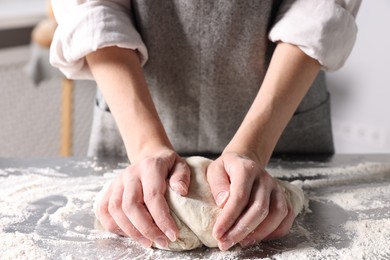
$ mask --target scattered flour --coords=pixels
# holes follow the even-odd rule
[[[35,234],[30,234],[28,235],[17,232],[15,233],[1,233],[0,238],[0,258],[4,260],[9,259],[48,259],[48,255],[46,252],[36,245],[35,240],[38,240],[40,238]]]
[[[366,219],[368,220],[352,221],[348,221],[345,226],[346,230],[350,232],[355,238],[353,241],[350,252],[351,259],[390,259],[390,223],[389,219],[382,219],[376,220]]]
[[[320,249],[310,246],[304,244],[290,251],[275,255],[271,258],[266,259],[279,259],[277,260],[292,259],[308,260],[317,259],[331,259],[354,260],[362,259],[367,260],[383,260],[390,259],[390,223],[389,219],[383,219],[381,220],[372,220],[348,221],[345,225],[346,229],[354,239],[353,238],[352,243],[349,247],[338,249],[340,248],[331,247]]]
[[[61,167],[49,168],[12,168],[0,169],[0,259],[159,259],[246,259],[250,258],[265,259],[390,259],[390,194],[390,164],[366,163],[353,166],[326,168],[311,168],[291,170],[276,168],[269,170],[274,176],[283,177],[289,176],[300,177],[296,182],[300,183],[305,190],[311,202],[341,208],[348,218],[332,228],[340,232],[333,232],[317,229],[316,225],[310,226],[310,217],[316,214],[316,208],[312,208],[313,212],[301,215],[287,237],[277,241],[262,243],[244,250],[237,246],[227,252],[204,248],[184,253],[178,253],[142,248],[132,241],[95,228],[92,207],[94,198],[103,184],[116,175],[117,171],[99,175],[71,176],[60,172]],[[78,166],[86,171],[101,170],[97,164],[86,162]],[[319,177],[306,179],[304,177]]]
[[[335,192],[327,195],[327,199],[338,205],[346,210],[358,210],[360,211],[374,209],[385,209],[390,210],[390,191],[390,186],[380,186],[378,187],[370,187],[369,189],[365,188],[347,189],[349,190],[339,192]],[[389,199],[385,200],[380,198],[389,198]],[[317,199],[313,195],[312,199]],[[367,194],[368,189],[370,194]]]
[[[357,165],[349,165],[337,167],[326,167],[325,163],[323,167],[309,168],[287,169],[281,167],[277,167],[269,169],[269,171],[273,176],[278,177],[302,177],[310,179],[310,177],[323,176],[323,177],[328,176],[337,176],[341,177],[356,176],[362,177],[367,176],[389,176],[390,172],[390,163],[364,162]]]

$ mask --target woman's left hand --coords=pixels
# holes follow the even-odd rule
[[[223,209],[217,219],[213,229],[213,235],[218,241],[218,245],[221,250],[227,250],[237,243],[244,247],[252,245],[260,241],[274,239],[284,236],[288,233],[293,223],[295,216],[293,209],[289,201],[287,200],[283,190],[275,180],[259,163],[248,157],[235,153],[228,152],[223,154],[216,160],[209,165],[207,172],[207,177],[212,193],[217,205]]]

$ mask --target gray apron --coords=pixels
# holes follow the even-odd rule
[[[267,0],[232,1],[216,0],[185,1],[179,0],[156,1],[150,0],[133,0],[131,17],[148,50],[149,59],[144,68],[145,76],[155,104],[168,135],[176,151],[183,154],[219,154],[231,139],[240,125],[255,97],[263,80],[275,46],[267,37],[281,1]],[[315,81],[286,128],[275,149],[275,153],[330,153],[334,151],[331,131],[329,94],[326,89],[324,73],[322,71]],[[98,92],[98,102],[95,111],[89,150],[89,156],[125,156],[126,152],[114,121],[104,100]]]

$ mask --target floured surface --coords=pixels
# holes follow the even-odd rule
[[[123,163],[98,164],[93,161],[63,161],[32,164],[28,166],[18,167],[16,163],[6,166],[0,162],[0,251],[1,259],[97,259],[116,259],[120,258],[139,259],[235,259],[239,258],[302,259],[390,259],[390,164],[384,164],[365,162],[349,165],[328,167],[327,163],[300,162],[286,164],[279,162],[270,169],[271,173],[286,179],[294,180],[302,186],[310,199],[309,207],[311,212],[299,215],[289,235],[277,241],[263,243],[244,250],[237,246],[228,252],[221,252],[216,249],[203,248],[183,253],[142,248],[130,240],[94,228],[94,216],[92,210],[93,201],[96,194],[107,180],[112,179],[115,174],[112,169],[126,167]]]

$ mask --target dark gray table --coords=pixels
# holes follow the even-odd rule
[[[272,259],[283,258],[283,252],[292,252],[298,247],[306,244],[319,252],[325,248],[348,249],[354,238],[342,226],[348,221],[359,219],[358,213],[344,209],[330,201],[320,200],[322,195],[364,187],[383,187],[390,184],[390,172],[374,176],[369,180],[351,175],[343,176],[321,174],[321,169],[325,169],[340,167],[353,167],[363,163],[390,163],[390,155],[350,155],[281,157],[272,159],[269,166],[270,171],[276,169],[295,172],[290,176],[285,176],[281,178],[289,181],[298,180],[317,180],[336,179],[331,185],[320,185],[314,188],[308,188],[304,191],[310,200],[309,207],[313,212],[299,215],[290,234],[278,241],[266,242],[245,250],[235,247],[231,252],[223,253],[215,249],[202,248],[188,252],[181,253],[167,252],[159,250],[145,250],[124,238],[113,236],[107,239],[91,239],[87,237],[67,237],[65,228],[51,225],[48,221],[41,221],[42,213],[51,214],[66,204],[66,199],[59,194],[53,196],[52,194],[30,203],[36,209],[27,220],[16,222],[3,228],[0,232],[32,234],[36,234],[34,244],[46,251],[49,259],[69,258],[74,259],[109,259],[132,258],[144,259],[167,258],[188,259],[199,258],[203,259],[212,258],[216,259],[257,258],[267,257]],[[6,181],[9,176],[16,176],[26,174],[21,170],[30,168],[41,169],[55,169],[71,178],[90,176],[100,177],[105,173],[127,166],[127,162],[116,159],[64,158],[47,158],[13,159],[0,159],[0,169],[4,173],[0,177],[0,181]],[[95,229],[93,214],[83,209],[71,216],[69,220],[77,223],[85,228],[84,232]],[[386,219],[390,217],[389,208],[380,208],[366,211],[368,218],[373,215],[377,219]],[[305,176],[298,172],[308,169],[317,169],[315,174]],[[390,256],[390,251],[378,253],[378,259],[384,256]],[[54,185],[61,185],[61,178],[53,178]],[[390,194],[383,194],[380,200],[389,200]],[[344,180],[337,185],[337,178]]]

